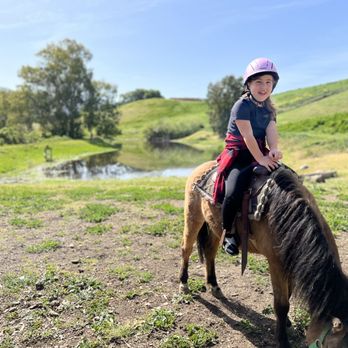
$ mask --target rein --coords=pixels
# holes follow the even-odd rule
[[[331,325],[327,325],[323,330],[320,335],[314,342],[310,344],[308,348],[319,348],[323,347],[323,343],[326,338],[328,335],[331,329]]]

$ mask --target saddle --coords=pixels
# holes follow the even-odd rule
[[[273,182],[267,169],[262,166],[258,165],[253,169],[253,173],[249,187],[244,194],[241,211],[236,214],[242,217],[243,228],[240,234],[242,255],[242,276],[247,264],[248,243],[250,231],[250,220],[260,221],[262,215],[265,211],[265,207],[268,200],[268,194]],[[216,163],[193,185],[193,189],[196,190],[206,199],[212,204],[214,204],[213,199],[213,194],[214,186],[217,174],[217,170],[218,164]],[[220,207],[222,202],[218,202],[216,206]]]
[[[239,216],[245,214],[248,216],[249,220],[254,220],[259,221],[261,218],[264,211],[269,189],[272,184],[272,180],[270,178],[270,174],[265,167],[258,165],[253,169],[253,173],[248,190],[245,192],[243,202],[245,201],[247,194],[248,202],[247,207],[247,211],[242,210],[238,212]],[[214,187],[217,174],[217,170],[218,164],[216,163],[205,173],[202,176],[199,180],[194,183],[193,188],[199,192],[203,197],[211,203],[214,204],[213,198]],[[219,202],[214,205],[221,207],[222,202]]]

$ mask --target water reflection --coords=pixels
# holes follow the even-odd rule
[[[185,177],[189,175],[197,164],[197,160],[202,162],[202,151],[186,145],[175,143],[170,144],[152,145],[146,145],[143,149],[146,153],[139,151],[139,156],[142,156],[142,160],[134,162],[139,163],[146,162],[146,169],[124,164],[119,162],[120,150],[90,156],[71,161],[65,162],[55,166],[43,169],[44,175],[49,178],[63,178],[84,180],[117,178],[118,179],[127,179],[143,177],[165,176],[163,177],[174,176]],[[127,156],[123,152],[121,157],[126,160]],[[169,160],[162,163],[160,159],[164,158]],[[134,158],[135,154],[133,152],[130,157]]]
[[[49,178],[62,178],[86,180],[96,179],[119,178],[131,172],[137,171],[137,169],[129,167],[118,162],[117,159],[119,155],[119,150],[110,152],[92,155],[75,160],[62,163],[56,166],[45,168],[43,170],[44,175]]]
[[[145,147],[149,150],[153,152],[170,153],[177,152],[184,153],[189,156],[201,154],[203,151],[201,150],[188,145],[179,143],[171,142],[166,142],[164,143],[146,143]]]

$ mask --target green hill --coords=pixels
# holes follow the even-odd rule
[[[338,95],[348,91],[348,79],[339,81],[305,88],[297,89],[277,94],[274,95],[273,99],[277,107],[279,113],[283,113],[285,112],[303,107],[309,104],[314,104],[319,101],[322,101],[332,96]],[[343,110],[335,111],[336,112],[340,112]]]
[[[204,126],[205,130],[211,131],[207,115],[208,107],[206,101],[186,101],[154,98],[152,99],[142,100],[123,105],[120,109],[122,116],[120,125],[124,136],[139,136],[147,128],[162,122],[169,124],[200,123]],[[324,116],[325,117],[339,113],[348,113],[348,79],[339,81],[310,87],[293,90],[277,94],[273,96],[278,112],[278,121],[280,126],[301,122],[309,118]]]
[[[279,120],[280,124],[284,124],[293,122],[302,121],[309,118],[321,116],[321,117],[335,114],[336,113],[348,113],[348,87],[347,90],[342,92],[337,93],[332,95],[293,109],[285,112],[279,113]]]
[[[121,113],[121,119],[120,126],[123,136],[127,137],[131,136],[142,136],[143,133],[148,127],[156,125],[162,122],[168,124],[172,125],[192,123],[199,123],[205,128],[210,128],[207,115],[207,105],[205,101],[186,101],[155,98],[142,100],[127,104],[122,105],[120,109]]]
[[[312,166],[327,169],[331,166],[336,168],[342,163],[347,161],[348,138],[347,134],[348,126],[348,79],[339,81],[285,92],[273,95],[273,99],[278,110],[278,125],[281,138],[281,145],[287,162],[296,167],[303,163],[316,163]],[[133,142],[127,140],[144,140],[144,132],[147,128],[161,123],[172,126],[186,125],[190,123],[200,123],[204,128],[189,136],[179,140],[182,143],[202,149],[214,147],[218,150],[223,147],[223,141],[213,134],[208,119],[208,104],[204,101],[191,101],[160,99],[147,99],[124,105],[120,108],[122,115],[120,124],[123,134],[120,139],[129,152],[140,153],[138,148],[131,149]],[[143,155],[144,159],[148,156]]]

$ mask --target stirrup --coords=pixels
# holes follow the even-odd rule
[[[223,242],[223,248],[225,252],[232,256],[238,255],[239,254],[239,250],[238,245],[235,234],[231,235],[226,235]]]

